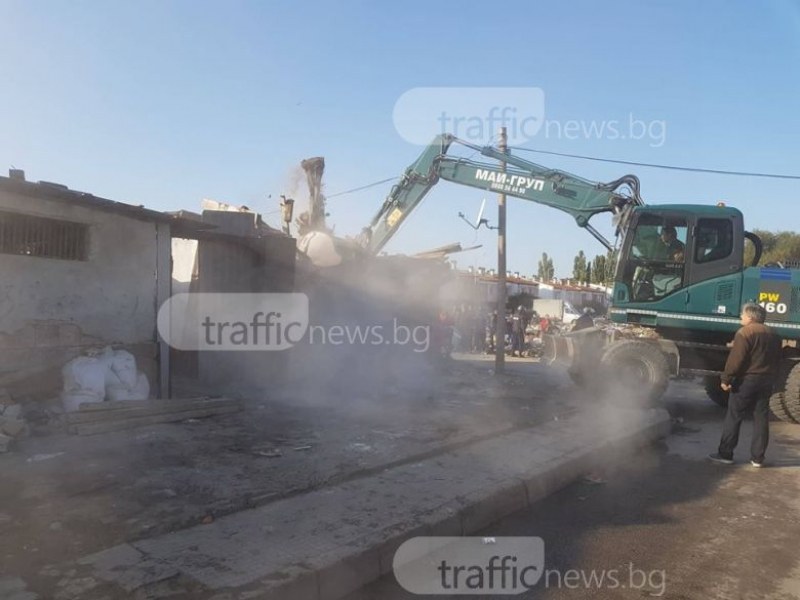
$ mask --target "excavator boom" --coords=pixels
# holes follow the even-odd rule
[[[588,222],[594,215],[604,212],[614,212],[618,227],[624,225],[628,207],[644,204],[639,195],[639,180],[631,174],[606,184],[592,182],[565,172],[547,168],[490,146],[482,147],[458,139],[450,135],[444,134],[436,137],[420,156],[405,172],[399,182],[395,184],[378,212],[360,236],[360,243],[371,253],[378,253],[390,239],[413,210],[440,179],[466,186],[505,194],[552,207],[570,214],[580,227],[585,228],[608,248],[613,246]],[[455,143],[493,159],[503,162],[507,166],[451,156],[447,153]],[[626,195],[619,191],[627,187]]]

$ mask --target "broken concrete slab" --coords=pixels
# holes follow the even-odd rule
[[[128,544],[123,544],[83,558],[77,562],[92,569],[93,576],[114,583],[129,593],[141,587],[162,581],[178,575],[178,569],[150,559],[140,551]]]

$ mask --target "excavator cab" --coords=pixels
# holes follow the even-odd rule
[[[670,314],[684,314],[737,316],[740,307],[745,233],[741,213],[733,208],[714,206],[674,205],[635,207],[624,236],[616,269],[613,302],[615,320],[625,322],[644,322],[649,325],[659,325]]]

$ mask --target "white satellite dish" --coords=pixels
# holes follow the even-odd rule
[[[483,216],[486,204],[486,200],[485,197],[482,201],[477,217],[475,223],[475,229],[479,228],[483,221],[484,223]]]
[[[496,229],[496,227],[491,227],[487,219],[483,217],[485,211],[486,203],[486,199],[484,198],[476,218],[474,224],[467,219],[463,212],[459,212],[458,216],[463,220],[471,227],[476,230],[478,230],[482,224],[488,229]]]

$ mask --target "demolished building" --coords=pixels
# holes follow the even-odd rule
[[[206,211],[203,215],[169,214],[103,198],[52,183],[27,181],[22,171],[12,170],[9,177],[0,177],[0,343],[0,387],[16,398],[47,400],[58,396],[62,383],[62,367],[73,358],[110,346],[130,352],[149,381],[152,398],[171,398],[173,377],[199,378],[201,371],[212,382],[238,377],[233,368],[217,358],[181,355],[171,350],[157,330],[158,309],[176,291],[260,292],[292,290],[294,274],[295,240],[259,225],[255,214]],[[277,356],[262,362],[260,372],[277,377],[285,367]]]

